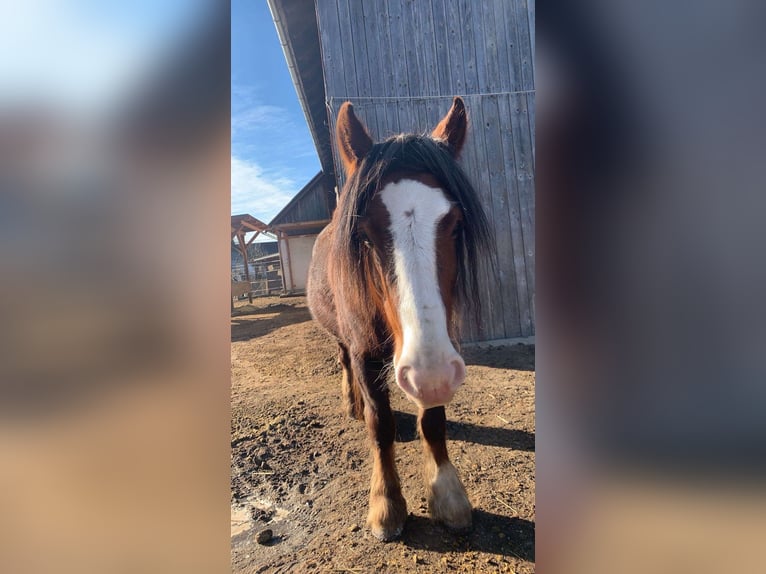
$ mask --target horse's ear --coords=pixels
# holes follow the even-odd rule
[[[336,133],[339,153],[342,160],[347,177],[352,175],[365,155],[369,152],[373,144],[372,139],[361,122],[356,116],[351,102],[344,102],[340,108],[336,125]]]
[[[467,131],[468,122],[466,109],[463,101],[460,97],[456,96],[450,109],[443,119],[438,124],[431,134],[433,138],[446,141],[453,156],[457,158],[464,144]]]

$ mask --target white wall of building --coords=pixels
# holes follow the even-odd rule
[[[285,287],[286,292],[305,292],[310,262],[313,248],[317,235],[304,235],[300,236],[282,236],[279,240],[279,250],[282,261],[282,265]]]

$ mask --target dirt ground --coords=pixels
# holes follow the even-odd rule
[[[385,544],[372,537],[365,525],[371,463],[364,423],[348,419],[341,413],[340,374],[334,343],[311,318],[304,298],[269,297],[238,305],[232,315],[232,430],[231,439],[232,571],[240,573],[285,572],[534,572],[535,490],[534,346],[467,347],[462,353],[468,366],[466,382],[448,408],[448,450],[474,506],[474,530],[466,535],[455,535],[429,519],[426,509],[421,450],[415,427],[415,407],[394,384],[391,395],[397,421],[396,458],[409,515],[401,540]],[[256,535],[268,528],[274,535],[267,544],[258,544]]]

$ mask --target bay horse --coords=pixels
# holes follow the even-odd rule
[[[347,178],[331,221],[316,240],[307,285],[308,302],[313,317],[337,340],[342,376],[342,397],[347,415],[366,421],[371,444],[373,464],[367,521],[375,537],[386,542],[400,536],[408,513],[394,462],[395,422],[389,400],[388,376],[392,373],[396,383],[418,407],[418,427],[424,449],[427,498],[430,515],[453,530],[464,531],[472,527],[472,507],[456,471],[447,454],[445,408],[465,379],[465,363],[455,347],[460,314],[467,305],[476,311],[479,257],[490,251],[491,231],[477,194],[456,160],[466,138],[468,122],[464,101],[456,96],[450,109],[430,135],[398,135],[375,144],[348,101],[340,107],[336,128],[338,150]]]

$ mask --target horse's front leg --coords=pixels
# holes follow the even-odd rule
[[[341,366],[342,372],[342,393],[343,411],[348,417],[358,420],[362,420],[363,414],[362,397],[358,388],[358,384],[355,380],[351,362],[351,357],[346,346],[339,342],[339,351],[338,360]]]
[[[383,541],[389,541],[398,537],[402,532],[407,515],[406,502],[401,492],[399,477],[395,467],[394,449],[395,423],[389,400],[389,394],[387,384],[382,375],[383,361],[360,360],[354,364],[358,372],[357,381],[362,381],[361,388],[364,398],[364,416],[370,437],[373,466],[370,489],[368,523],[374,536]]]
[[[425,458],[425,477],[429,512],[434,519],[443,522],[448,528],[459,531],[469,530],[472,525],[472,508],[454,465],[449,461],[446,445],[446,421],[445,408],[441,406],[419,411],[418,422]]]

